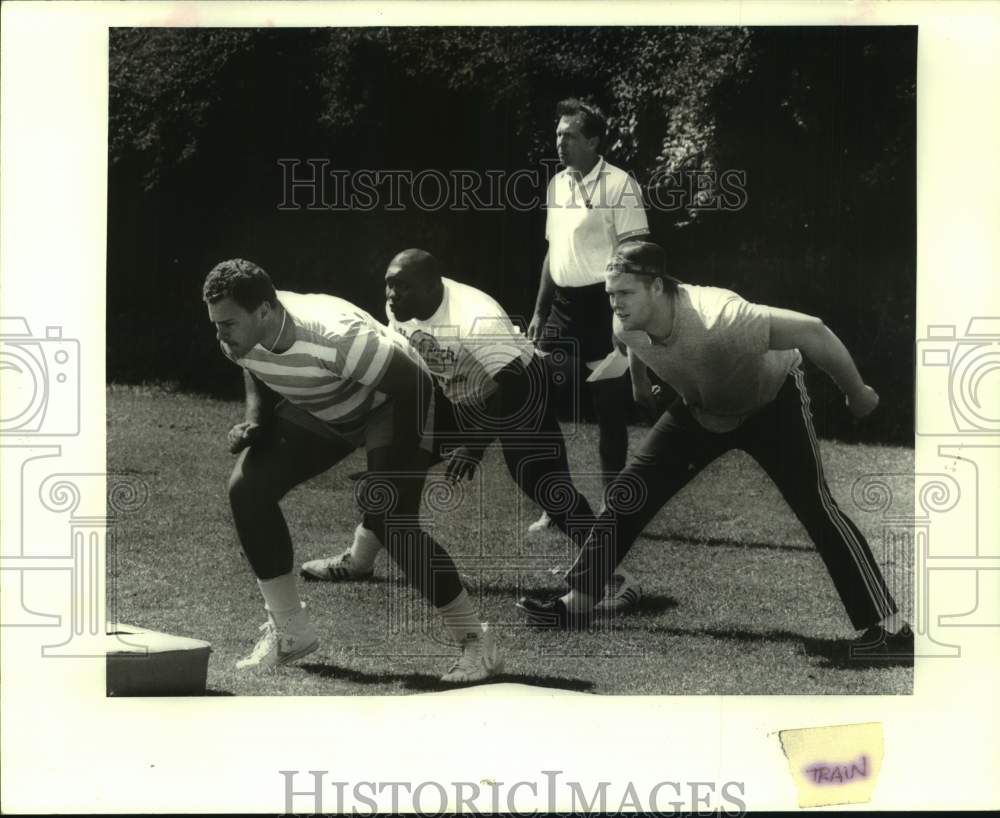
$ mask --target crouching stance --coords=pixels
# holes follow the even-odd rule
[[[848,409],[859,419],[877,407],[878,394],[862,380],[846,347],[817,317],[753,304],[727,290],[681,284],[666,274],[663,249],[650,242],[635,242],[620,247],[607,269],[606,286],[613,310],[615,335],[627,348],[637,402],[652,403],[647,368],[678,392],[679,398],[656,422],[633,460],[608,488],[606,504],[579,558],[567,574],[569,594],[548,600],[524,598],[517,604],[538,624],[586,623],[604,582],[659,510],[706,465],[730,449],[742,449],[755,458],[773,480],[816,545],[854,628],[863,631],[854,654],[912,654],[912,632],[906,627],[865,538],[835,502],[826,483],[800,363],[803,354],[829,374],[845,394]]]
[[[298,593],[293,567],[293,546],[279,502],[291,488],[329,469],[361,445],[366,449],[368,475],[357,491],[366,526],[378,535],[409,581],[438,611],[463,652],[443,680],[450,682],[479,681],[499,671],[501,664],[492,633],[480,622],[448,553],[419,527],[419,506],[425,471],[430,459],[426,433],[433,419],[433,394],[429,373],[403,340],[352,304],[333,296],[276,291],[268,275],[254,263],[236,258],[219,264],[208,274],[202,293],[225,356],[243,368],[246,391],[246,417],[229,432],[230,450],[240,454],[229,483],[229,497],[237,534],[261,589],[268,618],[255,650],[236,667],[276,666],[303,657],[318,648],[319,640]]]
[[[509,474],[526,497],[538,504],[555,524],[580,547],[593,525],[593,513],[587,500],[576,488],[569,472],[565,442],[554,410],[543,360],[535,355],[532,343],[519,332],[501,306],[485,292],[442,276],[437,258],[422,250],[410,249],[397,254],[386,268],[385,281],[389,326],[419,354],[438,384],[434,430],[435,459],[446,460],[446,476],[457,481],[473,475],[491,441],[499,441]],[[326,581],[343,581],[370,577],[382,539],[364,525],[359,525],[351,548],[336,556],[306,562],[301,568],[304,578]],[[629,577],[617,576],[605,593],[601,606],[621,609],[640,592]]]

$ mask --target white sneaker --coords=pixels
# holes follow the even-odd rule
[[[354,565],[350,549],[337,556],[319,559],[306,562],[301,566],[300,572],[302,577],[307,580],[337,582],[365,580],[373,576],[373,569],[361,570]]]
[[[319,645],[319,640],[303,604],[299,612],[290,616],[283,623],[277,623],[269,611],[268,619],[260,628],[264,633],[249,656],[236,663],[236,669],[271,668],[285,664],[305,656],[317,649]]]
[[[463,642],[461,654],[441,680],[447,683],[465,683],[481,681],[502,672],[503,664],[494,635],[484,623],[481,634],[469,634]]]
[[[529,525],[527,531],[532,534],[544,532],[548,530],[553,526],[553,522],[547,513],[543,511],[540,517],[535,521]]]
[[[612,576],[611,580],[605,587],[605,593],[603,599],[595,606],[595,610],[610,613],[622,613],[634,609],[642,598],[641,588],[637,580],[630,574],[619,568]]]

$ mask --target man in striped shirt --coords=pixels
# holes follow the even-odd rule
[[[863,534],[839,508],[826,483],[800,364],[804,355],[829,374],[845,395],[848,409],[860,419],[876,409],[879,396],[862,379],[848,350],[820,319],[792,311],[752,304],[729,290],[681,284],[666,274],[665,254],[658,245],[640,241],[621,246],[608,266],[605,286],[614,312],[614,334],[627,348],[636,401],[649,406],[652,402],[647,367],[680,396],[660,417],[632,461],[609,486],[606,505],[576,563],[567,574],[569,594],[549,599],[524,598],[517,604],[536,624],[572,626],[588,622],[607,578],[657,512],[707,464],[731,448],[746,450],[768,472],[816,545],[854,627],[864,632],[852,645],[851,658],[861,660],[912,659],[913,635],[901,616]]]
[[[278,501],[294,486],[329,469],[362,444],[367,451],[367,474],[356,491],[366,527],[375,532],[411,583],[442,615],[446,626],[463,650],[443,682],[476,682],[500,671],[501,663],[492,633],[481,623],[448,553],[419,526],[419,507],[425,472],[431,460],[429,434],[433,421],[433,384],[426,368],[404,339],[355,306],[334,296],[276,291],[267,273],[251,262],[236,258],[217,264],[206,278],[202,294],[225,356],[243,368],[246,397],[246,419],[229,430],[230,449],[240,454],[229,482],[229,497],[237,533],[263,595],[268,616],[263,635],[251,654],[237,664],[238,668],[271,667],[292,661],[313,652],[320,643],[297,591],[291,539]]]

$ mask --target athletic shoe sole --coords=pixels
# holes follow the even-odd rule
[[[300,577],[307,582],[322,582],[335,583],[356,582],[369,580],[373,578],[374,574],[373,572],[365,574],[356,575],[352,575],[344,577],[338,577],[330,575],[326,576],[318,576],[303,569],[300,569]]]
[[[239,671],[262,671],[273,670],[302,658],[316,651],[319,647],[320,641],[318,640],[302,648],[280,656],[274,664],[261,664],[241,666],[237,663],[235,669]]]
[[[447,679],[442,677],[441,681],[446,684],[457,685],[478,683],[486,680],[503,672],[504,668],[504,663],[503,659],[498,659],[491,669],[485,670],[483,674],[473,678],[455,679]]]

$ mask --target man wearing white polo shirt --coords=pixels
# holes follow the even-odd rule
[[[606,119],[597,107],[572,98],[557,104],[556,146],[560,160],[567,166],[550,181],[547,193],[546,237],[549,247],[543,262],[535,310],[527,334],[544,353],[569,337],[576,342],[577,364],[583,363],[590,371],[613,350],[612,315],[604,285],[605,268],[622,242],[647,237],[649,230],[639,185],[629,174],[608,162],[599,152],[606,133]],[[599,429],[599,457],[606,486],[625,465],[628,445],[626,411],[631,399],[624,375],[590,383],[591,398]],[[540,530],[549,524],[545,514],[529,530]]]

